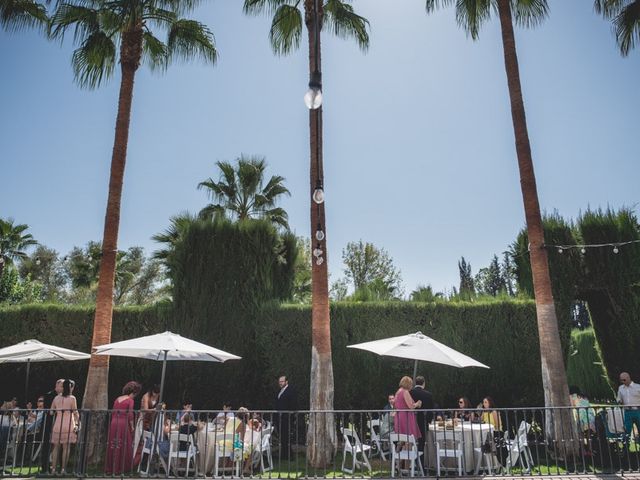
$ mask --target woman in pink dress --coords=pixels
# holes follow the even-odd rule
[[[114,402],[111,416],[111,420],[108,434],[107,453],[105,465],[105,473],[108,475],[117,475],[131,471],[133,460],[133,435],[135,426],[134,421],[134,399],[139,393],[141,389],[141,385],[137,382],[131,381],[124,386],[122,393]]]
[[[62,446],[62,454],[60,474],[65,474],[67,464],[69,457],[71,444],[75,444],[77,440],[77,433],[79,426],[79,417],[76,398],[72,394],[76,383],[72,380],[66,379],[63,383],[63,389],[62,393],[54,398],[51,407],[51,415],[55,414],[55,418],[51,434],[50,442],[53,446],[51,465],[51,473],[55,475],[60,449]]]
[[[416,440],[422,437],[418,426],[415,412],[401,410],[409,410],[421,407],[421,400],[414,402],[409,392],[413,386],[413,381],[409,376],[403,376],[399,383],[399,388],[395,395],[395,400],[394,409],[398,410],[395,416],[394,425],[394,431],[399,434],[407,434],[413,435]]]

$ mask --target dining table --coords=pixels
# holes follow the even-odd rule
[[[214,471],[216,449],[224,440],[224,445],[233,444],[233,435],[226,431],[220,425],[213,422],[198,422],[197,426],[197,430],[194,434],[194,438],[198,451],[196,462],[197,460],[198,471],[202,474],[208,474]],[[242,455],[229,455],[230,451],[226,451],[222,450],[228,459],[233,461],[233,469],[237,474],[242,465]],[[172,431],[178,431],[178,425],[172,425]],[[173,449],[177,450],[177,445],[173,445]]]
[[[494,427],[486,423],[478,423],[467,421],[456,422],[448,421],[446,422],[437,422],[429,424],[429,429],[426,433],[424,458],[425,458],[426,467],[436,469],[436,448],[435,439],[437,434],[445,440],[450,445],[454,442],[460,442],[460,446],[462,450],[462,463],[464,472],[472,472],[475,468],[477,458],[477,454],[474,449],[481,448],[488,436],[493,439]],[[449,458],[445,460],[445,466],[453,468],[455,465],[455,459]]]

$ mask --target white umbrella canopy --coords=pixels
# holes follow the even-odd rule
[[[166,361],[197,361],[220,362],[241,359],[241,357],[192,340],[171,332],[166,332],[98,346],[94,349],[94,354],[99,355],[121,356],[154,360],[163,362],[161,383],[160,400],[162,400],[166,367]]]
[[[11,346],[5,347],[0,349],[0,363],[59,361],[64,360],[68,361],[89,359],[91,355],[84,353],[52,345],[46,344],[34,339],[30,339]]]
[[[416,373],[417,365],[417,361],[425,361],[452,366],[460,368],[469,367],[491,368],[486,365],[443,344],[419,332],[402,336],[382,339],[348,346],[347,348],[355,348],[369,351],[382,356],[389,356],[415,360],[414,369],[414,379]]]
[[[52,345],[46,344],[34,339],[30,339],[11,346],[5,347],[0,349],[0,363],[27,363],[27,367],[25,383],[25,403],[28,398],[28,390],[30,367],[31,362],[64,361],[71,361],[89,359],[90,355],[85,353]]]

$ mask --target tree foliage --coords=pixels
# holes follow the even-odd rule
[[[607,20],[611,20],[613,31],[615,35],[618,46],[622,55],[627,56],[640,40],[640,0],[595,0],[594,5],[596,12],[600,14]]]
[[[274,175],[265,183],[266,160],[262,157],[248,157],[243,155],[236,159],[235,166],[228,162],[221,161],[216,163],[220,171],[220,180],[216,181],[210,178],[200,183],[197,188],[206,190],[214,203],[209,204],[202,209],[199,214],[200,218],[207,218],[212,219],[219,216],[241,221],[248,219],[265,219],[288,230],[288,216],[285,210],[276,206],[281,197],[290,194],[289,190],[284,186],[284,177]]]
[[[402,293],[401,275],[399,269],[395,266],[392,258],[384,248],[379,248],[371,243],[360,240],[356,242],[349,242],[342,252],[342,258],[345,266],[344,273],[356,292],[361,291],[365,296],[367,290],[375,296],[379,295],[386,299],[399,297]]]
[[[132,54],[132,50],[141,50],[141,61],[154,70],[164,70],[174,61],[189,61],[198,58],[213,65],[218,57],[211,31],[202,23],[181,17],[201,2],[194,0],[178,1],[152,0],[70,0],[59,4],[51,19],[51,37],[62,38],[70,28],[74,30],[74,42],[80,46],[73,52],[72,64],[76,82],[83,88],[96,88],[112,77],[119,62],[132,60],[120,58],[118,46],[128,45],[120,54]],[[155,30],[161,30],[166,36],[166,40],[162,41]],[[133,40],[135,45],[130,44],[124,40]]]

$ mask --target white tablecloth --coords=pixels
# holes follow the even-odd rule
[[[489,424],[468,423],[466,422],[451,429],[445,429],[441,427],[436,427],[432,424],[425,440],[425,457],[427,466],[435,469],[436,465],[436,457],[435,432],[444,432],[446,439],[461,441],[461,445],[463,450],[463,468],[466,472],[470,472],[474,470],[476,457],[474,455],[474,448],[481,448],[488,434],[493,436],[493,426]],[[455,459],[447,460],[446,467],[455,467]]]

